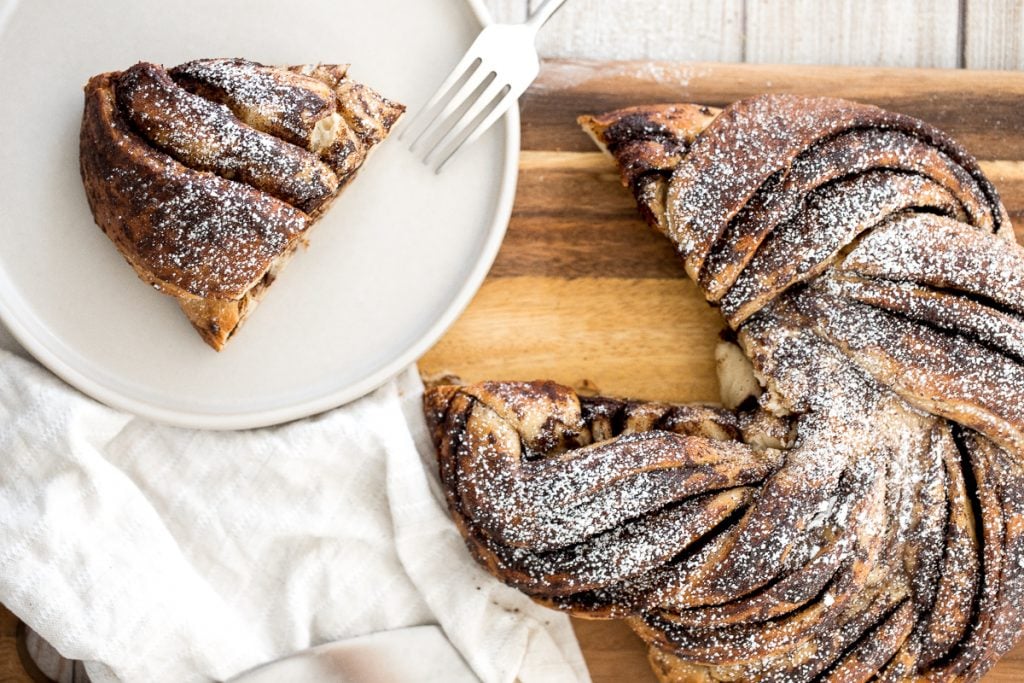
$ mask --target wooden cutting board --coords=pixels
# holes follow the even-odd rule
[[[761,92],[789,92],[847,97],[920,117],[951,133],[976,155],[1001,193],[1021,239],[1024,235],[1024,73],[703,64],[568,62],[546,62],[540,78],[522,100],[522,152],[517,200],[504,245],[483,287],[454,327],[421,361],[423,375],[456,374],[465,380],[549,378],[582,390],[647,399],[685,402],[718,400],[712,351],[723,322],[686,278],[668,243],[640,220],[629,192],[621,186],[613,164],[599,153],[575,124],[576,116],[644,103],[689,102],[718,106]],[[621,622],[576,621],[576,631],[595,682],[654,681],[642,642]],[[1024,645],[1000,661],[986,681],[1024,681]]]

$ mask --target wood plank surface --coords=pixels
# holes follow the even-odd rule
[[[964,66],[969,69],[1024,69],[1024,0],[964,0]]]
[[[571,0],[541,33],[538,43],[542,56],[566,58],[693,60],[765,63],[833,64],[914,67],[966,67],[972,69],[1024,69],[1024,0],[789,0],[629,0]],[[498,21],[520,22],[541,0],[484,0]]]
[[[763,63],[939,67],[954,68],[960,65],[960,4],[959,0],[906,0],[902,2],[887,0],[786,0],[748,0],[746,6],[746,45],[744,61]]]
[[[685,101],[719,105],[763,91],[784,91],[837,95],[878,104],[923,118],[956,135],[978,157],[1001,193],[1017,227],[1018,238],[1024,238],[1024,90],[1024,73],[660,63],[607,63],[560,61],[545,64],[541,77],[522,102],[523,147],[516,204],[505,242],[481,291],[446,336],[421,360],[424,376],[453,373],[466,380],[551,378],[584,391],[671,401],[714,401],[718,393],[711,353],[721,322],[685,277],[666,241],[641,222],[629,192],[621,186],[612,163],[596,151],[574,123],[577,115],[648,102]],[[595,682],[653,681],[643,644],[622,622],[575,621],[575,628]],[[1024,680],[1023,645],[1002,660],[985,680],[1005,682]]]
[[[538,37],[538,50],[547,57],[599,58],[604,59],[662,59],[667,60],[744,61],[744,0],[631,0],[627,2],[602,0],[571,0],[555,16]],[[532,0],[531,7],[539,5],[540,0]]]
[[[23,635],[25,630],[16,617],[0,604],[0,683],[35,683],[46,680],[31,663],[25,661]]]

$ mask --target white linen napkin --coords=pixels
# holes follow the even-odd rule
[[[219,681],[259,664],[317,644],[413,625],[438,624],[475,673],[485,682],[589,681],[588,675],[567,617],[534,605],[528,598],[494,580],[476,565],[448,517],[434,472],[434,457],[420,409],[422,386],[414,367],[364,399],[325,414],[274,428],[233,433],[192,431],[160,425],[113,410],[78,393],[33,362],[0,347],[0,601],[69,658],[84,660],[93,681]],[[14,347],[1,331],[0,346]]]

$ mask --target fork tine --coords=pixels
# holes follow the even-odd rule
[[[489,107],[505,88],[509,87],[507,83],[495,77],[477,97],[470,107],[451,125],[447,133],[431,147],[424,158],[424,162],[429,164],[432,157],[442,153],[465,132],[472,123]]]
[[[484,119],[475,127],[469,135],[455,145],[437,166],[434,172],[439,173],[452,157],[463,147],[473,143],[501,117],[514,103],[518,97],[510,87],[500,98]]]
[[[475,70],[457,91],[444,105],[431,122],[417,137],[410,146],[410,150],[415,150],[421,141],[443,136],[453,123],[453,115],[463,107],[471,104],[470,97],[483,85],[490,85],[488,79],[494,79],[497,75],[482,61]]]
[[[424,120],[427,113],[434,109],[448,96],[455,85],[470,72],[478,68],[482,62],[471,50],[465,54],[458,64],[452,70],[426,103],[411,120],[411,121],[398,132],[398,139],[403,140],[408,133]]]

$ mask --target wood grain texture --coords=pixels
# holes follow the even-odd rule
[[[964,66],[973,69],[1024,69],[1024,0],[962,0],[964,4]]]
[[[15,616],[0,604],[0,683],[32,683],[44,680],[40,678],[34,668],[24,663],[22,655],[22,644],[19,639],[20,635],[24,630]]]
[[[588,391],[658,400],[677,400],[682,395],[693,401],[717,402],[718,394],[713,353],[722,322],[718,313],[709,309],[688,279],[623,279],[604,277],[557,278],[548,276],[491,278],[482,288],[469,309],[419,365],[425,375],[456,374],[465,381],[550,379]]]
[[[812,95],[833,95],[870,103],[923,118],[951,134],[977,156],[987,159],[1024,160],[1024,136],[1014,134],[1024,123],[1020,105],[1024,98],[1024,79],[1019,72],[968,72],[949,70],[863,68],[836,68],[816,66],[790,67],[785,66],[652,62],[624,62],[611,64],[591,61],[563,61],[550,63],[545,75],[522,99],[524,150],[593,151],[590,140],[580,132],[574,121],[578,114],[599,112],[630,105],[655,102],[696,102],[719,107],[756,92],[791,92]]]
[[[571,0],[540,36],[539,47],[545,57],[616,59],[631,58],[773,63],[831,64],[915,67],[965,67],[973,69],[1024,69],[1024,0],[798,0],[782,2],[775,0],[630,0]],[[484,0],[499,21],[523,21],[529,5],[539,0]]]
[[[505,242],[483,288],[457,323],[419,364],[425,376],[454,372],[468,380],[552,378],[582,390],[681,402],[713,400],[717,392],[711,353],[721,321],[685,278],[668,243],[640,220],[629,192],[621,186],[613,164],[595,149],[575,123],[576,116],[644,102],[688,101],[719,105],[767,90],[828,94],[872,102],[924,118],[961,138],[996,184],[1016,224],[1018,237],[1024,240],[1024,117],[1018,112],[1024,93],[1024,74],[928,70],[855,69],[734,65],[556,61],[545,64],[541,78],[523,99],[523,146],[516,204]],[[595,682],[653,682],[643,643],[622,622],[573,622]],[[985,680],[1005,683],[1024,680],[1024,646],[1020,646],[998,664]]]
[[[658,683],[647,660],[647,647],[639,637],[623,622],[574,619],[573,624],[576,635],[584,651],[593,683]]]
[[[919,67],[957,67],[959,58],[959,33],[960,4],[958,0],[831,0],[825,3],[818,0],[746,0],[746,42],[745,61],[761,63],[825,64]]]
[[[743,21],[744,0],[634,0],[610,2],[606,0],[570,0],[542,31],[538,39],[538,48],[545,57],[561,57],[615,59],[653,59],[723,61],[743,61],[744,28]],[[532,0],[531,9],[539,4],[539,0]]]

